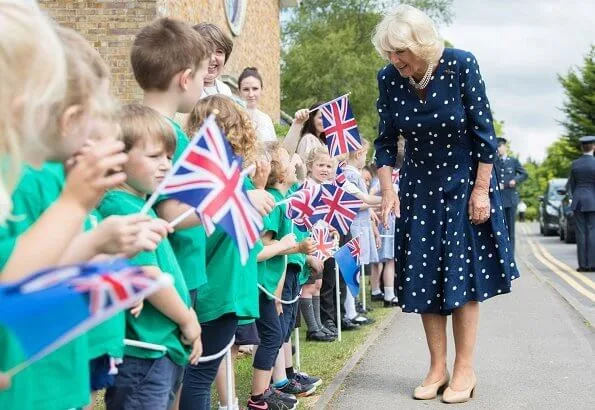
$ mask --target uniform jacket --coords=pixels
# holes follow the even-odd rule
[[[595,212],[595,157],[592,155],[583,155],[572,163],[570,177],[568,181],[568,186],[572,195],[572,204],[571,206],[574,211],[587,212]]]
[[[518,185],[527,179],[528,175],[525,169],[523,168],[518,159],[509,156],[505,159],[499,158],[495,161],[495,167],[499,184],[503,184],[504,188],[500,190],[503,204],[503,207],[512,207],[517,205],[519,201],[519,196],[517,190]],[[514,179],[516,183],[515,187],[510,187],[510,181]]]

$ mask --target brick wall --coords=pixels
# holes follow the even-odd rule
[[[39,4],[59,23],[77,30],[96,48],[109,64],[112,72],[114,93],[124,102],[138,100],[142,94],[132,75],[129,60],[129,50],[135,35],[142,27],[157,17],[170,16],[182,19],[192,24],[204,21],[215,23],[224,29],[234,42],[234,49],[223,73],[237,78],[243,68],[247,66],[256,66],[262,74],[265,88],[261,108],[275,120],[279,118],[280,95],[280,49],[279,0],[248,0],[245,22],[240,36],[236,37],[232,36],[226,19],[223,0],[39,0]]]

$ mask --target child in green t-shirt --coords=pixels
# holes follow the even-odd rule
[[[305,238],[293,247],[259,263],[258,270],[259,286],[261,290],[259,298],[259,307],[260,317],[255,321],[261,341],[254,356],[253,367],[252,393],[247,408],[260,408],[264,405],[275,407],[282,398],[276,395],[274,390],[268,389],[273,367],[279,355],[279,350],[285,341],[286,331],[285,327],[289,321],[283,320],[284,309],[288,309],[288,316],[293,315],[291,305],[282,305],[280,301],[285,280],[288,255],[313,253],[315,249],[313,243],[309,238]],[[290,166],[291,160],[287,151],[276,142],[266,143],[266,152],[270,159],[271,169],[267,182],[267,190],[277,202],[283,201],[291,185],[297,182],[295,166]],[[282,238],[289,234],[293,234],[293,224],[285,215],[285,205],[281,204],[275,207],[265,219],[262,239],[265,246],[274,244]],[[313,392],[312,385],[306,390],[292,382],[291,387],[296,387],[303,393]],[[290,409],[295,406],[296,402],[292,400],[288,403]],[[289,384],[284,380],[282,388],[288,388]]]
[[[11,140],[2,153],[3,165],[1,193],[3,206],[15,204],[13,212],[16,217],[6,222],[0,231],[2,271],[1,280],[12,281],[41,268],[67,261],[73,241],[80,232],[86,217],[103,195],[106,189],[124,180],[124,174],[117,172],[108,174],[108,170],[120,166],[126,159],[121,142],[109,141],[96,144],[93,149],[81,148],[86,140],[104,131],[105,119],[100,117],[98,108],[108,101],[108,70],[95,50],[72,30],[50,26],[35,8],[4,2],[0,7],[1,31],[0,41],[11,40],[10,47],[0,46],[11,64],[0,69],[0,76],[7,81],[2,106],[16,107],[16,111],[0,119],[1,136]],[[87,337],[83,335],[36,362],[15,376],[11,388],[0,393],[0,408],[47,409],[81,407],[89,402],[89,378]],[[22,166],[20,160],[39,169],[45,160],[64,161],[76,152],[76,157],[66,182],[53,183],[52,174]],[[26,359],[8,329],[1,328],[0,338],[9,342],[0,353],[0,371],[6,370]],[[14,169],[17,164],[20,172],[6,172],[15,175],[22,174],[19,185],[10,200],[5,200],[7,177],[3,170]],[[35,182],[39,171],[43,178]],[[44,45],[36,48],[36,42]]]
[[[173,154],[173,164],[177,161],[188,145],[189,139],[180,126],[173,120],[176,113],[189,113],[199,99],[203,88],[203,79],[206,74],[211,51],[209,46],[202,37],[185,22],[169,18],[162,18],[143,28],[136,37],[130,55],[134,75],[143,92],[143,104],[153,109],[166,118],[175,131],[176,148]],[[197,215],[193,213],[176,225],[169,239],[183,274],[192,302],[196,299],[197,291],[206,281],[205,262],[206,234]],[[163,195],[156,202],[154,207],[159,217],[167,221],[172,221],[187,211],[191,206]]]
[[[253,319],[258,317],[257,256],[262,248],[262,244],[257,244],[249,253],[249,259],[243,266],[237,246],[228,234],[220,228],[216,229],[206,240],[206,265],[207,283],[199,289],[195,306],[202,328],[203,347],[205,355],[215,354],[227,346],[236,332],[238,320]],[[214,95],[200,100],[189,115],[187,133],[194,134],[201,124],[213,111],[217,109],[216,122],[229,142],[234,153],[243,159],[243,167],[253,164],[256,158],[257,144],[256,135],[251,122],[246,113],[230,99],[224,96]],[[180,409],[210,408],[210,388],[216,376],[222,358],[192,366],[187,366],[184,378],[180,404]],[[261,214],[269,212],[274,202],[272,196],[263,189],[252,189],[247,178],[245,184],[248,195],[256,209],[261,209]]]
[[[300,276],[303,270],[309,270],[311,266],[322,270],[322,262],[313,256],[301,253],[288,254],[286,271],[281,295],[283,300],[288,301],[297,300],[293,303],[283,305],[282,323],[284,332],[283,336],[284,344],[278,355],[273,371],[273,387],[285,393],[303,397],[312,394],[323,381],[318,377],[311,376],[293,369],[293,364],[291,336],[296,323],[298,311],[298,300],[301,290]],[[297,174],[305,175],[306,171],[299,155],[295,154],[291,157],[290,170],[297,170],[288,174],[286,185],[290,185],[286,198],[300,188]],[[308,231],[303,231],[293,226],[292,231],[296,236],[297,242],[310,241],[310,235]]]
[[[173,279],[173,287],[167,287],[148,297],[138,318],[128,313],[126,319],[126,338],[163,346],[165,351],[139,347],[125,346],[124,359],[119,368],[114,387],[109,387],[106,393],[106,405],[108,409],[125,408],[133,405],[142,408],[165,410],[170,407],[176,383],[183,368],[188,362],[197,363],[201,352],[200,327],[193,309],[189,308],[190,302],[187,287],[169,241],[165,238],[153,252],[142,252],[130,259],[152,277],[169,273]],[[171,156],[175,149],[175,136],[171,125],[156,110],[137,104],[130,104],[122,108],[121,121],[122,138],[129,158],[123,169],[127,176],[125,183],[108,192],[98,208],[102,216],[137,214],[143,208],[147,195],[155,190],[171,168]],[[185,345],[192,345],[192,350],[189,355]],[[149,216],[158,217],[153,210],[149,210]]]

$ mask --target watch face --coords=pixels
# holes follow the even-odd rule
[[[236,36],[240,35],[244,22],[246,11],[247,4],[247,0],[224,0],[225,6],[226,17],[232,33]]]

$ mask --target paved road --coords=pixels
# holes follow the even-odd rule
[[[579,292],[558,273],[562,272],[584,289],[591,289],[588,284],[563,269],[563,265],[573,266],[571,258],[573,253],[552,238],[542,238],[530,232],[537,232],[531,224],[518,228],[517,258],[521,271],[521,278],[514,282],[512,293],[494,298],[482,304],[476,363],[478,382],[475,399],[461,406],[470,409],[514,409],[519,408],[542,409],[595,409],[595,330],[587,322],[580,309],[588,313],[594,308],[587,295]],[[419,316],[401,313],[396,315],[391,324],[364,356],[349,375],[327,408],[346,409],[400,409],[435,408],[447,406],[438,400],[416,401],[410,398],[413,390],[422,379],[427,368],[427,350]],[[449,360],[452,364],[454,347],[449,336]],[[549,252],[547,258],[538,244]],[[573,298],[574,306],[563,298]],[[556,287],[566,293],[561,296]]]
[[[559,240],[559,236],[545,237],[540,235],[538,224],[520,224],[516,227],[523,235],[520,246],[525,246],[530,253],[525,259],[530,267],[534,266],[542,276],[542,278],[554,287],[591,325],[595,328],[595,272],[581,273],[575,271],[577,265],[576,244],[566,244]]]

